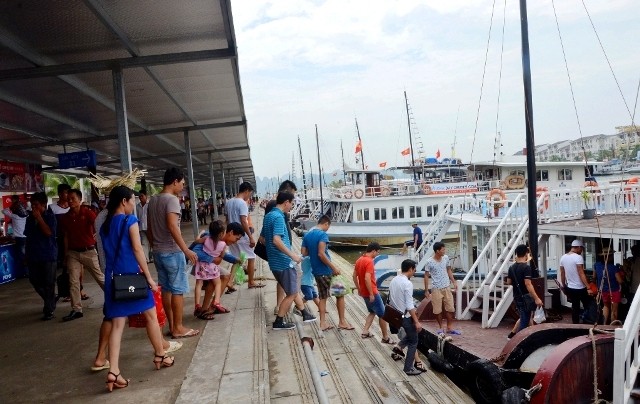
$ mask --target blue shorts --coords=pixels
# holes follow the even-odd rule
[[[155,266],[158,274],[158,284],[162,286],[162,290],[172,294],[181,295],[187,294],[190,290],[189,286],[188,277],[186,272],[186,262],[184,253],[180,251],[178,252],[164,253],[154,251],[153,254]]]
[[[301,291],[303,295],[304,300],[306,301],[310,301],[314,299],[318,298],[318,292],[317,292],[315,287],[314,286],[306,285],[301,285]]]
[[[382,318],[384,314],[385,310],[385,306],[381,297],[380,294],[376,294],[373,302],[370,302],[370,297],[363,297],[366,306],[369,313],[374,313],[380,318]]]
[[[277,282],[282,288],[287,296],[299,293],[298,282],[298,276],[296,268],[288,268],[283,270],[271,270]]]

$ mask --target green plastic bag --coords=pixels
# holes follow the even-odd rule
[[[232,273],[234,277],[234,284],[241,285],[247,281],[247,276],[242,265],[246,260],[246,255],[243,251],[240,255],[238,262],[235,263],[232,268]]]
[[[354,287],[350,279],[343,275],[336,275],[331,278],[330,289],[330,293],[332,296],[339,297],[345,296],[352,292],[352,290]]]

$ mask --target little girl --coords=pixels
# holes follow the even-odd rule
[[[228,314],[229,310],[220,305],[219,298],[221,293],[220,270],[219,265],[222,261],[227,244],[223,241],[226,231],[225,227],[221,220],[210,222],[208,235],[195,241],[193,249],[198,255],[198,260],[194,268],[196,280],[195,291],[195,303],[194,315],[199,318],[205,320],[213,320],[215,312]],[[208,281],[205,287],[204,301],[202,307],[200,304],[200,298],[202,286],[205,280]],[[215,297],[212,304],[211,301],[215,291]]]

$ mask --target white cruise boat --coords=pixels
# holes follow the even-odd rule
[[[456,164],[426,164],[419,167],[399,167],[415,174],[415,179],[386,179],[379,170],[350,170],[346,172],[347,185],[339,188],[323,188],[323,197],[321,202],[319,188],[307,191],[307,201],[291,214],[300,223],[303,230],[312,228],[321,214],[328,214],[333,220],[328,233],[332,242],[360,245],[376,240],[383,245],[398,245],[412,238],[411,223],[416,222],[424,230],[443,208],[446,200],[453,195],[468,198],[468,206],[487,217],[499,216],[509,204],[507,194],[522,192],[526,183],[526,156],[505,156],[499,161],[480,162],[468,165]],[[590,174],[597,162],[589,162],[586,170],[584,162],[537,162],[537,182],[540,192],[550,189],[579,189],[594,178]],[[448,237],[457,236],[457,225],[448,229]],[[296,217],[296,213],[305,211],[307,215]]]

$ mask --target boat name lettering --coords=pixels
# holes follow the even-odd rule
[[[473,192],[478,192],[478,186],[477,182],[467,182],[465,183],[437,184],[430,184],[432,194],[458,193]]]

